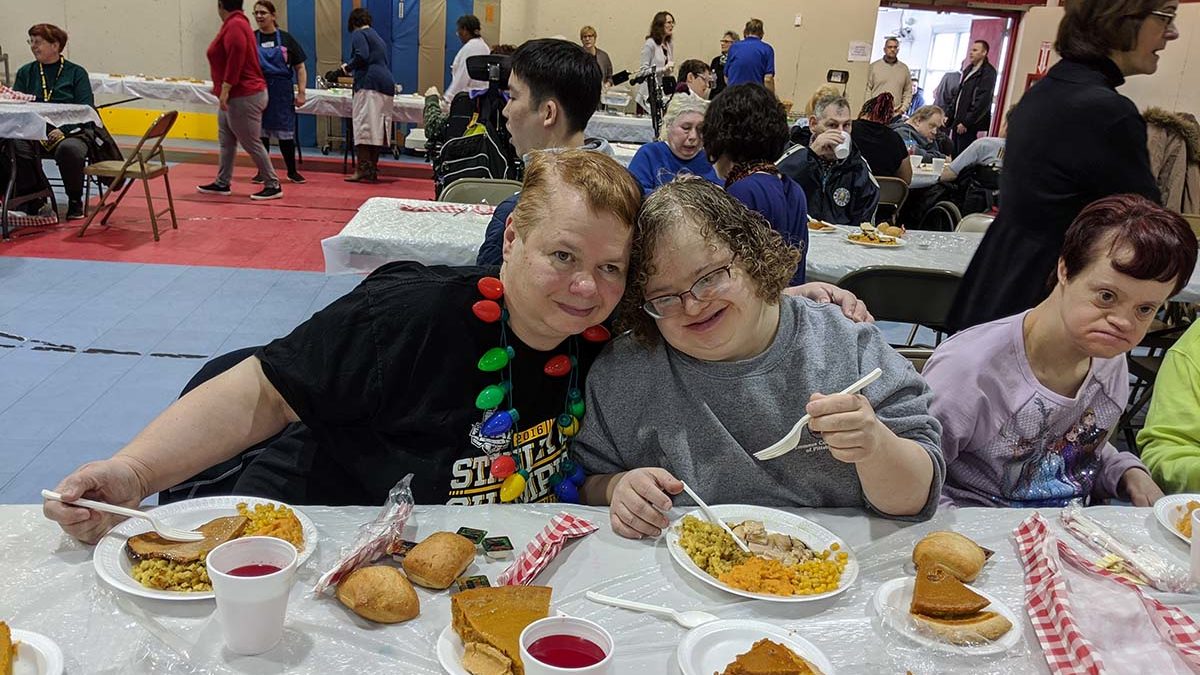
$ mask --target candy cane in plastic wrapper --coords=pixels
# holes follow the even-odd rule
[[[1055,675],[1101,675],[1145,672],[1159,675],[1191,673],[1200,668],[1200,632],[1190,618],[1175,607],[1168,606],[1149,596],[1133,583],[1085,560],[1068,545],[1051,534],[1046,520],[1036,513],[1020,524],[1013,533],[1025,574],[1026,608],[1050,670]]]
[[[335,586],[347,573],[389,554],[403,542],[402,532],[413,510],[413,498],[410,485],[413,475],[409,473],[391,489],[387,500],[375,520],[360,527],[358,535],[353,545],[348,548],[337,564],[320,578],[313,589],[313,593],[319,595],[331,586]]]
[[[1075,499],[1062,510],[1061,519],[1064,527],[1084,543],[1104,555],[1113,555],[1119,558],[1139,576],[1156,589],[1167,592],[1187,592],[1193,587],[1189,571],[1169,561],[1150,546],[1131,547],[1115,537],[1096,521],[1085,514],[1080,500]]]

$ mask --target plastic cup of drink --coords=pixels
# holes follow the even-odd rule
[[[940,175],[944,167],[946,162],[945,158],[933,158],[932,163],[932,167],[934,172]]]
[[[295,578],[298,554],[292,543],[273,537],[247,537],[232,540],[213,549],[206,558],[207,571],[212,583],[217,609],[217,616],[227,646],[232,652],[243,655],[261,654],[274,648],[281,640],[289,594]]]
[[[843,136],[843,140],[839,145],[835,147],[835,157],[840,160],[843,160],[850,156],[851,142],[851,135],[847,132],[842,132]]]
[[[541,619],[530,624],[523,630],[519,638],[520,655],[526,675],[611,675],[614,671],[612,666],[614,646],[613,638],[603,627],[589,620],[574,617],[557,616]],[[586,658],[580,654],[591,654],[594,658]]]
[[[912,168],[915,171],[919,169],[921,164],[922,164],[923,158],[921,155],[916,154],[909,156],[909,161],[911,162]]]

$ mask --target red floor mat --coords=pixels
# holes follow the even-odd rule
[[[236,169],[231,197],[198,194],[194,186],[212,181],[216,167],[202,164],[182,164],[171,167],[170,176],[179,228],[171,230],[169,213],[159,218],[160,242],[154,242],[142,185],[134,185],[110,219],[107,228],[94,221],[83,238],[76,236],[83,221],[19,229],[10,242],[0,242],[0,255],[10,256],[314,271],[325,269],[319,241],[340,231],[366,199],[375,196],[433,199],[433,182],[419,179],[385,178],[375,185],[344,183],[341,173],[307,172],[308,183],[297,185],[283,181],[284,198],[258,203],[247,198],[261,187],[250,182],[253,169]],[[166,209],[167,203],[162,179],[150,182],[156,209]]]

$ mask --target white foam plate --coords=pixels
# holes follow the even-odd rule
[[[131,576],[132,562],[124,549],[126,541],[131,537],[151,530],[150,524],[142,518],[125,520],[108,532],[95,547],[93,563],[99,577],[115,588],[144,598],[171,600],[201,600],[213,598],[213,592],[187,592],[158,590],[143,586]],[[191,530],[218,517],[237,515],[236,504],[244,502],[252,508],[257,504],[273,504],[288,506],[280,502],[254,497],[218,496],[188,500],[157,507],[153,511],[166,525]],[[303,528],[304,550],[300,552],[297,565],[302,566],[316,549],[318,536],[315,524],[299,509],[289,507],[295,512]]]
[[[471,675],[461,664],[465,650],[465,646],[458,635],[453,629],[452,625],[447,625],[439,635],[435,646],[435,650],[439,663],[448,675]],[[563,611],[557,611],[556,616],[567,616]]]
[[[720,620],[701,625],[686,634],[677,649],[677,660],[683,675],[709,675],[722,672],[737,656],[750,650],[754,643],[763,638],[768,638],[784,645],[816,666],[823,675],[835,675],[835,670],[831,662],[817,647],[794,631],[768,623],[750,620]]]
[[[894,249],[903,247],[907,245],[907,241],[903,238],[895,237],[896,245],[873,242],[865,242],[853,240],[847,237],[846,241],[851,244],[868,247],[872,247]]]
[[[1186,509],[1186,503],[1191,500],[1200,501],[1200,494],[1178,494],[1166,496],[1158,500],[1154,506],[1154,513],[1157,520],[1163,527],[1186,543],[1190,544],[1190,540],[1186,537],[1175,527],[1175,523],[1179,520]]]
[[[808,231],[811,233],[823,233],[821,234],[835,233],[839,231],[837,227],[832,224],[822,221],[810,220]],[[819,229],[814,229],[810,226],[815,223],[822,225]]]
[[[461,664],[462,657],[465,651],[465,646],[451,625],[447,625],[439,635],[436,644],[436,652],[438,660],[445,672],[451,675],[471,675]]]
[[[12,640],[18,643],[16,658],[13,662],[13,675],[62,675],[64,668],[64,662],[61,650],[53,640],[41,634],[15,628],[11,630]]]
[[[915,578],[905,576],[884,583],[876,593],[873,604],[876,612],[885,622],[906,637],[920,644],[937,650],[970,655],[987,655],[1005,652],[1020,643],[1023,630],[1020,617],[999,599],[980,589],[969,585],[966,586],[992,603],[985,610],[1000,613],[1012,624],[1012,628],[998,640],[992,643],[969,646],[961,646],[950,644],[920,630],[908,617],[908,611],[911,604]]]
[[[714,587],[743,597],[774,602],[807,602],[824,599],[841,593],[851,586],[858,576],[859,568],[855,554],[845,542],[828,530],[813,522],[799,516],[772,508],[746,505],[718,505],[709,507],[718,517],[727,522],[749,520],[761,521],[767,531],[787,534],[798,538],[815,551],[826,549],[837,542],[840,551],[847,551],[848,557],[838,589],[826,593],[810,595],[784,596],[750,592],[727,585],[710,575],[694,563],[679,543],[682,518],[673,523],[666,533],[667,545],[673,559],[685,570],[702,581]],[[708,520],[701,510],[697,509],[687,514],[704,521]]]

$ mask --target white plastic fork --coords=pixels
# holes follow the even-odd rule
[[[811,415],[805,414],[784,437],[770,446],[755,453],[754,457],[762,461],[768,461],[785,455],[793,450],[798,446],[803,429],[811,421]],[[840,392],[840,394],[855,394],[880,377],[882,373],[881,369],[876,368],[863,377]]]
[[[617,598],[600,594],[589,590],[585,596],[594,602],[621,608],[669,617],[685,628],[691,629],[719,619],[719,617],[706,612],[695,610],[682,612],[670,608]]]
[[[750,550],[746,543],[734,533],[730,527],[713,512],[707,504],[684,482],[683,487],[685,492],[698,506],[710,521],[720,526],[725,532],[729,534],[738,546],[746,553],[750,553]]]
[[[163,538],[174,541],[191,542],[203,540],[206,536],[199,532],[189,531],[167,526],[154,516],[142,511],[82,498],[70,501],[64,499],[61,494],[50,490],[42,490],[41,494],[43,498],[75,506],[83,507],[128,517],[141,518],[149,521],[153,529]]]

